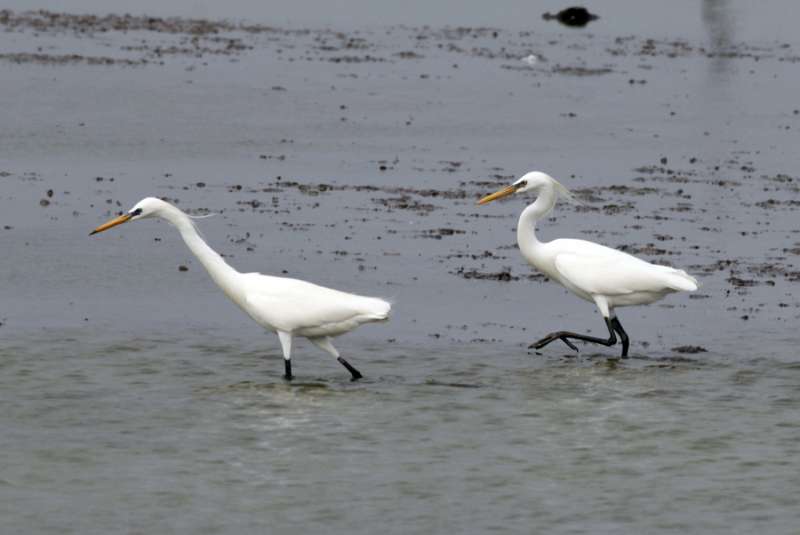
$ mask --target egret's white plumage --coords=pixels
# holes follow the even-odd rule
[[[171,204],[156,198],[145,198],[134,206],[129,212],[95,229],[92,234],[101,232],[119,224],[143,218],[156,217],[166,220],[177,228],[186,244],[205,268],[214,281],[228,297],[260,325],[278,334],[285,360],[286,378],[291,379],[291,349],[293,336],[306,337],[317,346],[338,359],[351,373],[354,379],[360,378],[361,374],[338,354],[330,338],[350,331],[363,324],[388,319],[391,304],[382,299],[352,294],[324,287],[296,279],[264,275],[259,273],[240,273],[233,268],[203,240],[189,216]]]
[[[681,291],[695,291],[698,287],[696,279],[682,270],[649,263],[624,252],[588,241],[575,239],[559,239],[548,242],[539,241],[535,232],[536,222],[545,217],[553,208],[559,196],[574,201],[572,194],[556,180],[543,172],[530,172],[508,187],[481,199],[479,205],[516,193],[532,191],[537,193],[536,201],[522,212],[517,225],[517,241],[522,254],[531,265],[581,298],[596,304],[609,328],[610,338],[606,340],[567,332],[554,333],[532,345],[538,349],[556,339],[561,339],[571,347],[570,338],[612,345],[616,342],[615,332],[621,335],[623,346],[623,356],[627,356],[628,338],[614,312],[616,307],[653,303],[670,293]]]
[[[257,273],[241,274],[245,285],[249,287],[242,307],[255,321],[273,330],[286,332],[308,338],[335,336],[349,332],[361,324],[387,319],[390,309],[390,304],[382,299],[360,296],[331,289],[300,280],[287,278],[268,276]]]

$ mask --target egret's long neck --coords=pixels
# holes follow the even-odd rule
[[[519,218],[517,228],[517,237],[518,245],[524,256],[529,259],[536,254],[536,250],[541,244],[535,233],[537,221],[545,217],[553,208],[557,199],[557,194],[554,188],[549,185],[545,185],[540,191],[538,196],[535,202],[525,208]]]
[[[207,244],[199,234],[190,218],[184,212],[171,205],[167,209],[163,210],[160,215],[174,225],[179,231],[185,243],[207,271],[216,284],[221,287],[230,298],[234,289],[233,281],[239,273],[227,264],[222,257]]]

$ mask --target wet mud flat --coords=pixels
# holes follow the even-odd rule
[[[15,527],[42,525],[41,510],[74,532],[115,524],[109,503],[126,499],[148,515],[130,515],[131,528],[226,529],[221,517],[243,528],[331,526],[365,533],[380,518],[390,532],[431,531],[442,525],[501,529],[534,525],[557,532],[665,531],[676,525],[722,533],[731,523],[707,518],[708,510],[746,526],[793,530],[796,508],[785,498],[796,485],[797,336],[800,249],[798,160],[797,43],[673,38],[570,30],[392,26],[348,30],[278,27],[263,23],[110,15],[0,11],[0,61],[5,89],[0,95],[0,239],[8,252],[0,270],[0,320],[7,465],[25,467],[3,476]],[[618,311],[632,339],[630,361],[608,362],[615,349],[550,347],[539,355],[527,352],[528,343],[555,329],[604,332],[594,307],[573,297],[525,264],[516,247],[514,230],[523,198],[478,208],[474,201],[532,169],[546,170],[572,189],[583,205],[560,204],[540,229],[541,238],[579,237],[619,248],[651,261],[685,269],[702,281],[698,293],[669,297],[655,306]],[[160,196],[193,215],[216,215],[197,222],[210,243],[239,270],[287,275],[395,301],[390,324],[366,328],[341,339],[340,350],[368,376],[361,385],[340,381],[338,365],[301,343],[296,354],[297,389],[282,383],[279,346],[227,303],[168,225],[144,221],[89,239],[89,230],[148,195]],[[70,514],[62,503],[101,503],[88,518]],[[335,492],[360,508],[339,507],[331,497]],[[121,486],[109,473],[127,474]]]
[[[258,226],[288,235],[307,232],[306,242],[321,241],[334,247],[302,249],[300,269],[314,276],[313,264],[342,263],[345,279],[371,271],[374,283],[415,291],[407,268],[408,258],[435,271],[434,280],[450,276],[445,287],[482,292],[479,281],[550,285],[519,260],[512,231],[521,202],[478,210],[475,199],[535,166],[549,171],[577,191],[585,206],[558,206],[553,223],[569,218],[568,227],[553,226],[554,235],[585,236],[661,263],[686,267],[702,276],[705,287],[695,298],[708,310],[710,291],[727,299],[724,309],[751,320],[774,301],[784,304],[774,312],[783,320],[796,319],[797,300],[755,296],[797,281],[797,240],[790,223],[796,209],[798,187],[779,148],[793,141],[797,112],[790,102],[772,113],[773,124],[760,125],[770,147],[753,146],[732,135],[731,117],[701,93],[693,99],[676,98],[667,81],[678,72],[687,80],[706,75],[707,89],[732,92],[757,74],[781,73],[799,57],[787,43],[729,43],[715,47],[682,40],[665,41],[642,36],[604,37],[587,33],[541,34],[489,28],[389,28],[352,31],[286,29],[255,23],[151,17],[0,11],[6,46],[1,58],[19,82],[49,73],[57,79],[77,72],[116,84],[140,78],[157,96],[139,109],[140,92],[132,90],[130,112],[118,108],[119,99],[61,108],[65,120],[33,117],[26,136],[7,134],[15,159],[6,159],[3,180],[11,200],[27,187],[45,216],[77,222],[118,212],[137,200],[128,191],[160,195],[185,209],[222,213],[227,229],[228,254],[258,256],[272,240]],[[104,172],[82,168],[55,178],[43,168],[25,168],[25,158],[59,161],[85,147],[104,162]],[[609,126],[587,90],[617,95],[624,107],[612,110],[631,124]],[[503,76],[505,106],[491,90],[483,96],[491,109],[482,109],[475,76]],[[160,101],[185,98],[196,104],[159,124]],[[693,132],[701,146],[677,139],[672,146],[662,138],[682,137],[695,126],[694,106],[706,106],[703,130]],[[492,147],[480,149],[477,128],[454,136],[453,127],[469,126],[486,121]],[[222,155],[215,174],[201,173],[204,147]],[[594,147],[599,136],[619,140],[604,163]],[[133,142],[149,169],[136,177],[128,147]],[[105,140],[108,112],[119,116],[121,125]],[[534,109],[524,122],[510,116],[518,106]],[[256,105],[263,108],[262,123],[243,118]],[[161,77],[179,73],[181,85],[161,85]],[[58,108],[57,99],[44,82],[38,90]],[[431,94],[422,104],[408,96],[409,90]],[[661,306],[686,308],[686,299],[676,298]],[[215,75],[225,79],[231,89],[213,86]],[[308,105],[308,123],[297,113]],[[9,240],[18,226],[6,225]],[[207,97],[192,86],[206,85]],[[657,85],[643,93],[638,86]]]

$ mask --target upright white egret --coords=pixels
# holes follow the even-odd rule
[[[240,273],[233,268],[202,239],[189,216],[171,204],[156,198],[145,198],[134,206],[130,211],[96,228],[90,236],[126,222],[155,217],[166,220],[177,228],[186,244],[225,294],[257,323],[278,334],[284,357],[286,380],[292,380],[291,353],[293,336],[305,337],[318,347],[336,358],[351,373],[353,381],[362,378],[362,374],[342,357],[331,342],[331,338],[348,332],[365,323],[388,320],[391,304],[381,299],[346,293],[296,279],[264,275],[259,273]]]
[[[575,202],[573,195],[561,184],[549,175],[538,171],[528,173],[509,186],[478,200],[479,206],[516,193],[532,191],[538,194],[535,202],[527,207],[520,216],[517,228],[517,241],[522,254],[531,265],[581,298],[594,303],[602,314],[609,332],[609,338],[605,339],[566,331],[555,332],[528,346],[537,350],[558,339],[577,352],[577,347],[568,340],[575,339],[610,346],[617,342],[616,333],[620,335],[623,359],[628,355],[629,339],[615,313],[615,307],[649,304],[661,299],[669,293],[680,291],[695,291],[698,287],[696,279],[681,270],[649,263],[623,252],[585,240],[559,239],[548,242],[540,242],[535,235],[535,224],[553,209],[559,196]]]

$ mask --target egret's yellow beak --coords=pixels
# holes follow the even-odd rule
[[[495,200],[503,198],[513,194],[520,188],[516,185],[511,185],[496,192],[486,196],[480,199],[477,204],[482,205],[486,204]]]
[[[130,220],[133,216],[129,214],[124,214],[107,222],[99,226],[90,233],[90,236],[99,233],[126,222]]]

